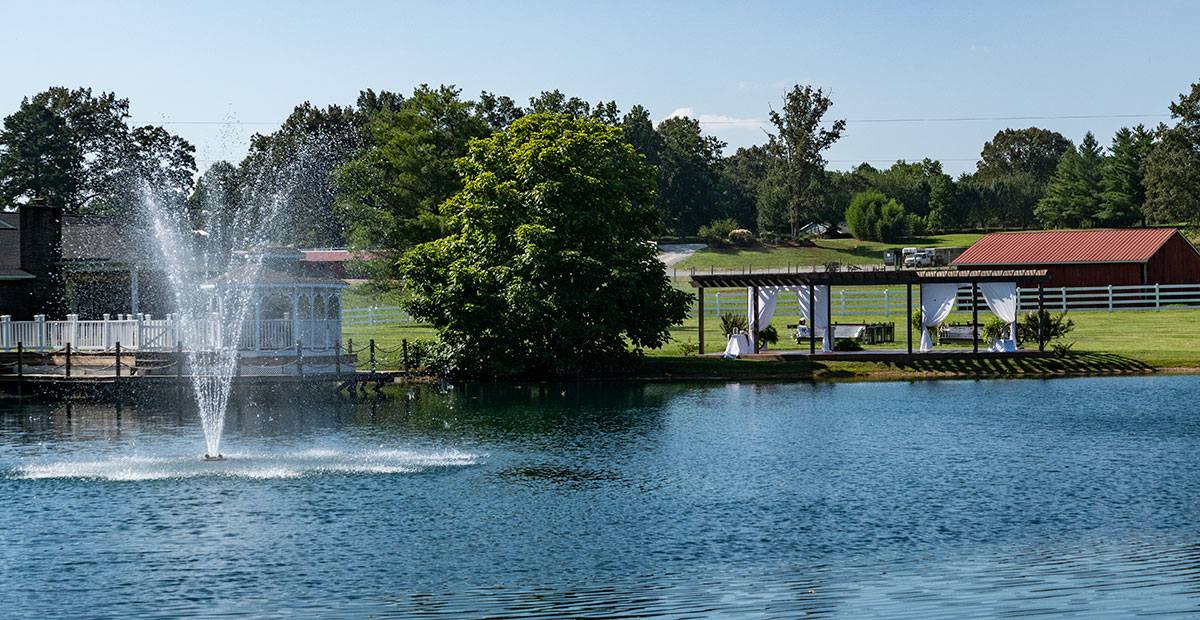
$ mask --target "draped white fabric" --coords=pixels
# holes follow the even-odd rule
[[[920,351],[930,351],[933,345],[929,331],[929,327],[935,327],[945,320],[953,309],[958,288],[965,285],[958,283],[951,283],[947,284],[920,284],[920,296],[922,324]]]
[[[980,283],[979,288],[989,309],[998,317],[1010,325],[1010,338],[1014,343],[1016,339],[1017,299],[1017,288],[1015,282],[997,282],[993,283]]]
[[[813,292],[813,303],[815,310],[809,307],[809,294],[807,286],[801,286],[797,288],[797,293],[799,304],[802,314],[813,329],[825,328],[821,351],[826,352],[832,351],[833,339],[833,330],[828,329],[828,309],[830,301],[830,286],[816,286]]]
[[[758,320],[757,324],[760,331],[770,324],[774,314],[778,293],[788,287],[776,286],[764,286],[758,288]],[[754,321],[753,288],[747,288],[747,306],[748,328],[751,346],[757,345],[757,335],[754,331]]]

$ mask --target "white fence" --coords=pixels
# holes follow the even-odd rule
[[[1080,312],[1084,311],[1159,310],[1166,308],[1200,308],[1200,285],[1147,285],[1140,286],[1070,287],[1044,288],[1044,302],[1047,310]],[[903,317],[907,310],[907,289],[835,289],[831,290],[831,314],[835,316],[894,315]],[[705,317],[716,317],[723,313],[747,314],[747,296],[745,291],[705,291]],[[777,298],[775,314],[781,316],[800,316],[797,292],[784,290]],[[1038,304],[1038,292],[1036,288],[1020,288],[1018,294],[1020,311],[1036,311]],[[970,288],[960,289],[954,313],[970,312]],[[913,307],[919,306],[919,287],[913,286]],[[987,311],[981,294],[978,299],[979,309]],[[697,317],[697,307],[694,303],[689,316]]]
[[[399,307],[373,307],[368,308],[344,309],[342,315],[342,325],[368,325],[373,326],[381,324],[400,323],[407,325],[413,325],[413,319]]]
[[[62,350],[69,344],[75,351],[111,351],[119,344],[124,351],[172,351],[180,347],[186,350],[213,350],[232,340],[233,334],[222,333],[229,328],[215,315],[196,320],[184,320],[172,315],[162,319],[153,319],[146,315],[126,315],[98,320],[79,320],[76,315],[69,315],[66,321],[48,321],[40,315],[32,321],[11,321],[9,316],[0,316],[0,350],[15,350],[19,342],[25,350]],[[298,342],[305,349],[317,350],[332,349],[341,343],[341,322],[336,319],[284,319],[243,321],[238,348],[245,351],[268,351],[294,349]]]

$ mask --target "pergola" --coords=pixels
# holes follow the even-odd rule
[[[704,331],[704,288],[747,288],[749,295],[749,326],[751,334],[757,334],[761,328],[758,324],[760,289],[770,286],[774,289],[807,289],[809,312],[817,313],[816,294],[818,287],[826,287],[823,319],[827,333],[832,331],[831,308],[827,287],[838,286],[907,286],[907,316],[911,316],[913,308],[913,285],[946,284],[971,287],[972,300],[977,300],[980,284],[1003,283],[1037,285],[1039,318],[1038,350],[1045,351],[1044,329],[1042,324],[1044,309],[1044,284],[1051,279],[1046,269],[992,270],[888,270],[871,268],[857,270],[793,271],[764,271],[751,273],[695,274],[690,277],[690,284],[698,290],[699,307],[698,311],[699,353],[705,354]],[[908,320],[907,355],[913,355],[913,325]],[[978,303],[972,303],[972,323],[978,325]],[[973,327],[972,353],[979,353],[978,337]],[[809,338],[809,355],[816,354],[816,338]],[[760,350],[757,338],[752,339],[755,354]],[[814,320],[810,323],[815,327],[818,322]]]

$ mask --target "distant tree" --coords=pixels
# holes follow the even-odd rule
[[[928,205],[929,211],[925,219],[927,228],[932,232],[946,232],[960,230],[966,225],[968,218],[968,211],[964,200],[957,185],[949,175],[942,174],[931,180]]]
[[[1070,141],[1059,133],[1034,127],[1021,130],[1006,129],[997,133],[991,141],[985,143],[977,167],[979,179],[985,182],[993,182],[1017,173],[1027,173],[1037,185],[1044,186],[1056,172],[1058,163],[1071,145]]]
[[[865,186],[878,191],[904,205],[908,212],[924,217],[930,212],[930,196],[935,179],[950,180],[943,172],[940,162],[926,158],[920,162],[907,162],[903,160],[898,161],[886,170],[878,170],[866,164],[859,167],[854,173],[861,178]]]
[[[487,91],[482,91],[479,100],[476,104],[476,115],[486,120],[493,131],[503,130],[527,113],[510,98],[506,96],[497,96]]]
[[[516,121],[507,130],[471,143],[468,155],[457,163],[465,183],[444,208],[450,216],[447,237],[415,247],[398,264],[411,295],[404,306],[416,317],[433,325],[453,368],[473,376],[572,375],[610,372],[628,366],[631,355],[626,346],[658,348],[669,340],[669,327],[684,320],[690,296],[671,287],[650,241],[660,233],[659,216],[651,206],[655,187],[653,171],[617,129],[595,120],[559,114],[533,114]]]
[[[775,200],[779,200],[786,211],[790,235],[795,239],[804,220],[814,217],[821,202],[809,194],[815,183],[820,184],[819,174],[827,163],[821,154],[838,140],[845,127],[845,120],[834,121],[827,130],[821,128],[822,119],[832,103],[822,90],[797,85],[785,95],[781,112],[771,111],[769,117],[776,133],[769,133],[767,148],[772,157],[772,172],[765,182],[777,185],[771,191]],[[831,226],[836,226],[838,221],[828,222]],[[760,225],[764,218],[760,212]]]
[[[575,119],[588,117],[591,112],[591,105],[586,101],[577,97],[568,97],[556,88],[554,91],[543,91],[536,97],[530,97],[527,114],[548,113],[558,113],[565,114]]]
[[[726,216],[735,220],[743,227],[757,226],[757,202],[759,188],[766,178],[770,164],[770,156],[762,145],[739,148],[735,153],[721,160],[717,166],[721,199]]]
[[[53,205],[68,205],[76,197],[81,158],[63,119],[43,105],[33,103],[25,99],[17,112],[4,119],[4,130],[0,134],[0,201],[7,206],[41,197]]]
[[[906,214],[903,205],[877,191],[868,191],[855,195],[845,213],[845,220],[855,238],[863,240],[890,242],[906,237],[912,232],[913,219]]]
[[[1020,170],[985,183],[981,206],[982,210],[979,217],[983,228],[996,227],[1003,229],[1015,228],[1022,229],[1035,221],[1034,212],[1038,201],[1044,194],[1044,187],[1030,174]]]
[[[78,179],[74,195],[63,204],[71,212],[137,218],[142,214],[141,204],[143,183],[148,183],[158,196],[182,202],[192,190],[192,178],[196,171],[194,148],[186,141],[155,126],[129,127],[129,101],[108,93],[93,94],[90,88],[71,89],[54,87],[34,96],[30,102],[46,107],[63,119],[72,143],[79,156]]]
[[[195,190],[187,201],[187,214],[192,229],[205,231],[208,235],[208,244],[220,250],[206,253],[210,257],[228,256],[228,250],[242,247],[260,223],[246,209],[246,185],[237,166],[225,161],[217,161],[205,171],[196,184]],[[214,269],[222,267],[214,264]]]
[[[354,108],[335,105],[320,109],[305,101],[295,108],[279,129],[269,134],[252,135],[249,152],[241,165],[240,179],[247,184],[251,200],[260,211],[277,201],[285,208],[277,220],[276,241],[308,247],[339,247],[345,245],[345,213],[335,205],[336,192],[330,174],[353,158],[364,149],[368,141],[367,128],[369,113]]]
[[[662,213],[664,225],[679,235],[694,235],[701,226],[722,214],[718,202],[720,197],[717,167],[725,143],[713,137],[703,135],[698,121],[684,117],[672,117],[660,123],[656,130],[662,141],[657,178],[658,189],[654,206]]]
[[[646,164],[658,167],[660,161],[660,154],[664,147],[663,137],[656,131],[648,111],[640,105],[636,105],[621,119],[621,125],[626,141],[644,156]]]
[[[460,91],[452,86],[431,87],[422,85],[394,108],[383,108],[371,117],[368,146],[334,173],[339,206],[347,211],[349,245],[354,249],[368,251],[379,258],[364,266],[375,285],[384,288],[397,288],[394,258],[416,244],[443,236],[445,224],[440,205],[463,187],[454,161],[466,154],[469,140],[490,135],[491,130],[487,120],[477,115],[475,104],[460,99]]]
[[[1148,219],[1159,222],[1200,221],[1200,82],[1192,84],[1190,93],[1180,95],[1178,101],[1170,104],[1170,113],[1176,124],[1171,127],[1161,124],[1157,130],[1158,138],[1147,157],[1144,169],[1146,192],[1145,213]]]
[[[1100,209],[1096,216],[1099,223],[1105,226],[1120,227],[1130,226],[1142,219],[1146,195],[1143,177],[1143,165],[1153,145],[1153,134],[1141,125],[1131,129],[1122,127],[1114,136],[1110,155],[1102,173],[1101,184],[1102,189]]]
[[[1103,152],[1092,133],[1088,132],[1078,148],[1070,147],[1059,163],[1056,173],[1046,188],[1045,195],[1038,203],[1035,214],[1042,226],[1052,228],[1090,228],[1096,224],[1101,202],[1101,178],[1105,164]]]

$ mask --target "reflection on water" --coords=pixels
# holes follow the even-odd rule
[[[202,463],[203,437],[188,403],[165,398],[133,403],[0,401],[0,610],[21,617],[71,616],[464,617],[937,617],[1058,615],[1123,617],[1200,611],[1200,484],[1200,418],[1189,406],[1200,394],[1195,376],[1041,381],[972,381],[871,384],[658,384],[578,383],[393,389],[388,400],[351,401],[320,394],[240,393],[230,405],[223,463]]]

